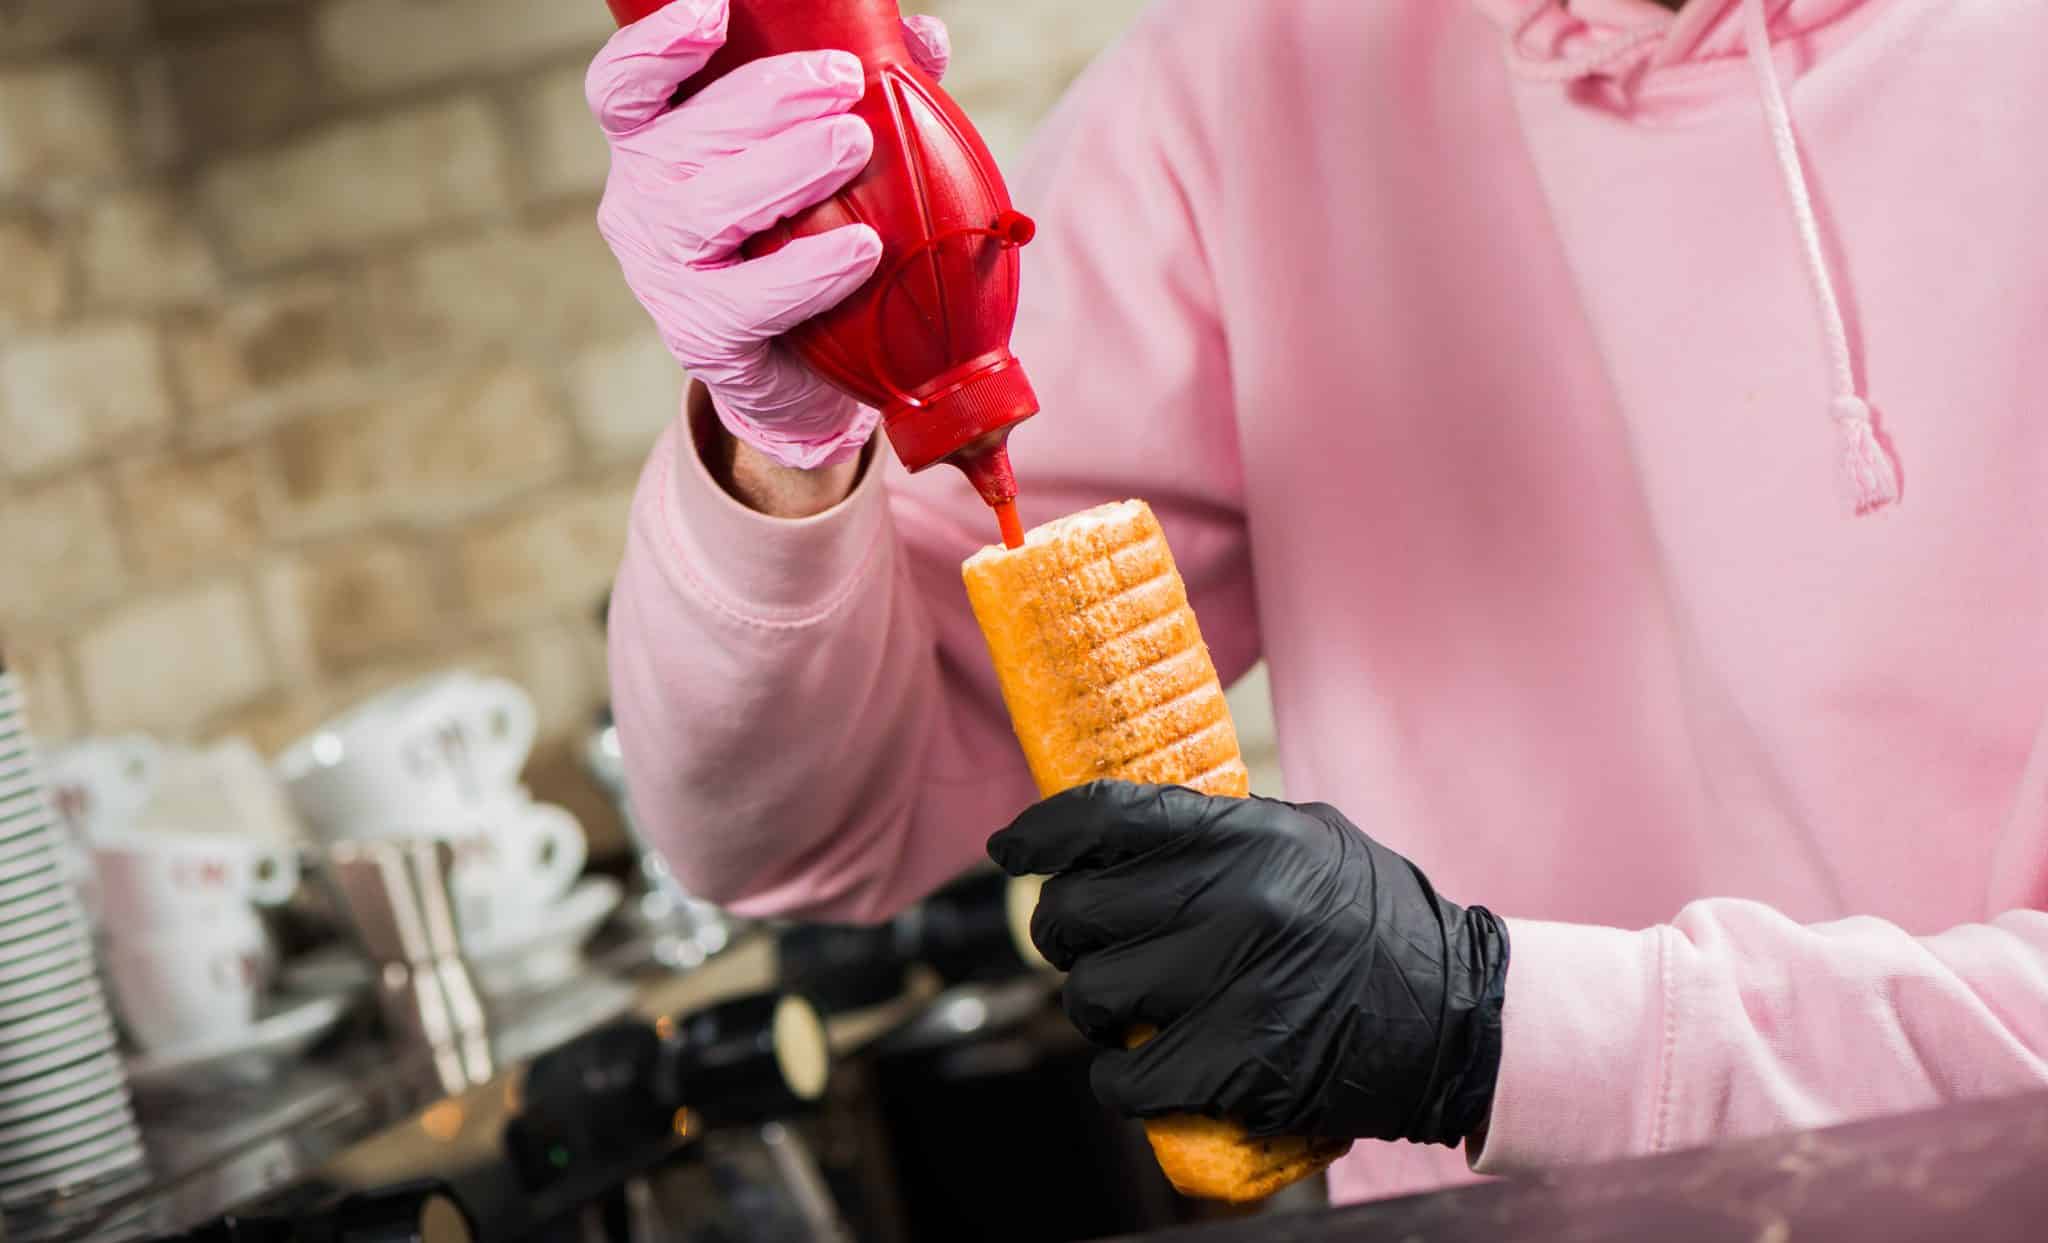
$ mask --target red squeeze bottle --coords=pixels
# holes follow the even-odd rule
[[[749,258],[775,252],[793,239],[863,222],[877,229],[885,248],[876,277],[839,306],[791,331],[788,338],[805,362],[834,386],[881,412],[886,435],[906,468],[915,473],[945,461],[961,469],[998,516],[1007,546],[1020,547],[1024,539],[1015,506],[1018,489],[1006,446],[1009,432],[1040,409],[1034,391],[1009,345],[1018,305],[1019,248],[1031,241],[1036,226],[1012,206],[1007,188],[984,142],[959,106],[914,63],[906,46],[896,0],[731,0],[727,44],[677,94],[679,103],[744,63],[782,53],[831,49],[855,53],[867,67],[867,92],[854,110],[875,132],[875,151],[869,166],[837,196],[749,240],[742,251]],[[616,21],[627,25],[665,6],[665,0],[606,0]]]

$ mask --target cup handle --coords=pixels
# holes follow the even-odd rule
[[[571,889],[582,874],[588,859],[588,840],[582,827],[571,812],[553,805],[539,804],[532,807],[525,847],[535,862],[536,889],[548,902],[560,897]]]
[[[514,682],[495,678],[483,678],[476,683],[480,694],[481,721],[490,756],[495,760],[503,756],[504,770],[490,774],[498,780],[509,781],[518,778],[538,739],[538,720],[536,707],[530,695]]]
[[[252,853],[248,865],[248,897],[254,904],[267,907],[280,906],[290,901],[300,888],[301,874],[297,851],[293,849],[266,849]]]

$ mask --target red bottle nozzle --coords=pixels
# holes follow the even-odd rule
[[[1006,446],[1007,434],[1006,429],[1000,438],[980,448],[971,447],[948,460],[963,472],[987,504],[995,511],[1005,546],[1014,550],[1024,545],[1024,534],[1016,503],[1018,489]]]

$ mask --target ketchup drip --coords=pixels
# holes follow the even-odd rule
[[[1015,501],[1013,500],[999,503],[994,507],[1005,546],[1012,550],[1022,548],[1025,542],[1023,529]]]

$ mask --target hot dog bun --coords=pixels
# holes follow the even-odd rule
[[[1215,796],[1245,797],[1250,787],[1227,701],[1162,530],[1145,502],[1127,501],[1076,514],[1030,532],[1021,550],[987,549],[966,561],[963,571],[970,601],[985,635],[1012,723],[1041,794],[1048,796],[1100,778],[1187,786]],[[1156,1158],[1176,1189],[1191,1197],[1239,1203],[1260,1201],[1324,1168],[1350,1148],[1348,1143],[1287,1138],[1253,1139],[1234,1123],[1203,1117],[1174,1117],[1145,1124]],[[1152,1033],[1133,1032],[1134,1045]]]

